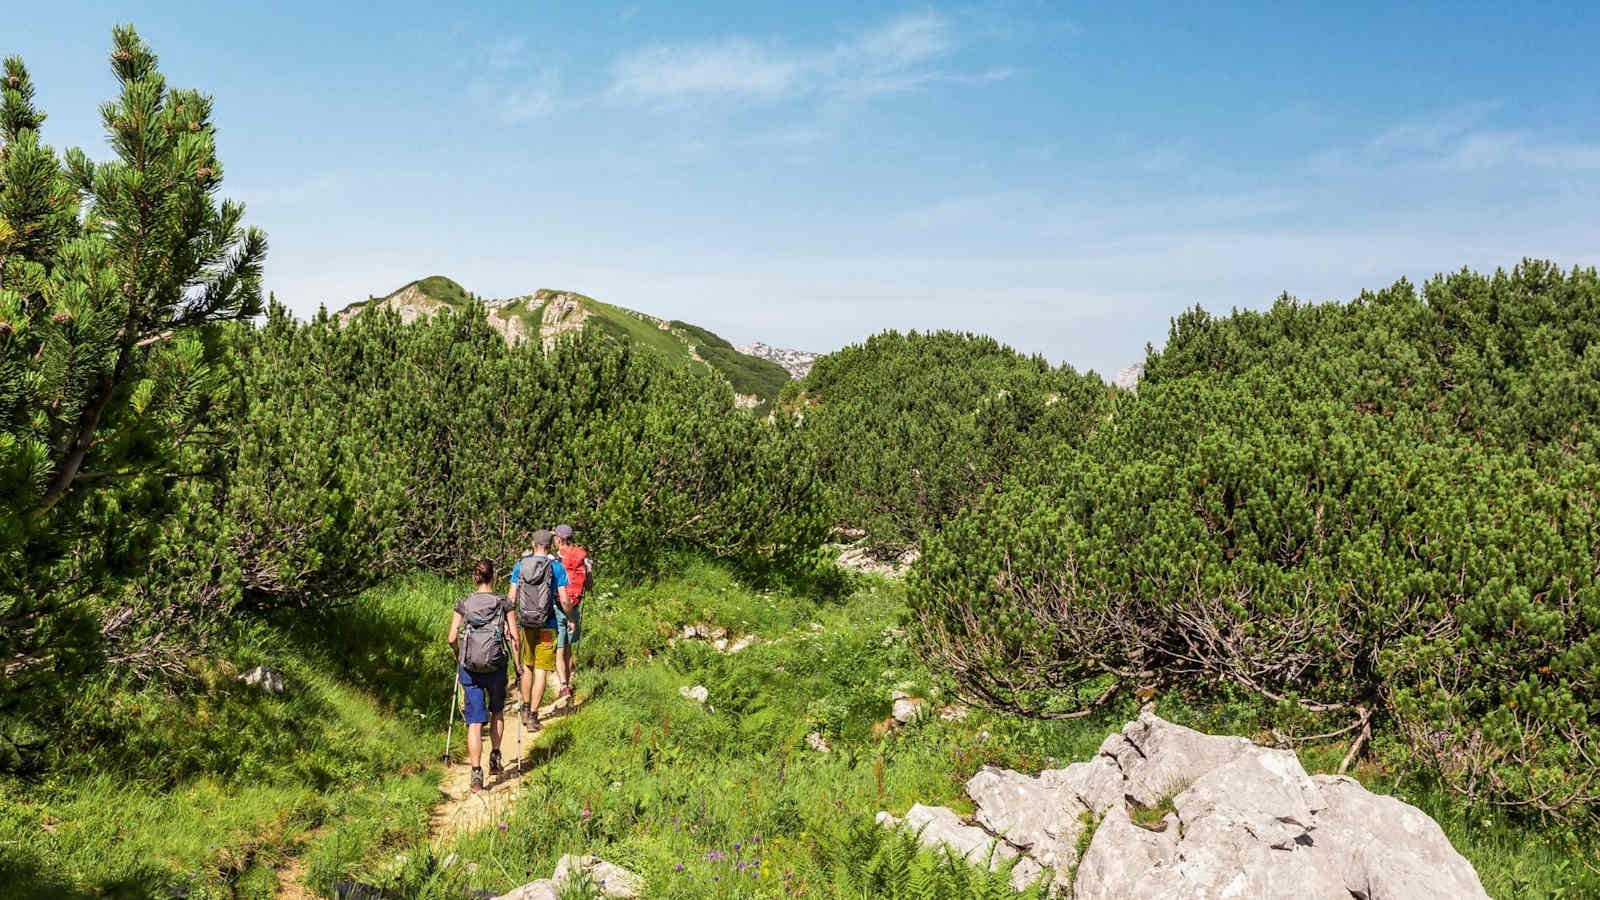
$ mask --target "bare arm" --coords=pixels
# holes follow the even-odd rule
[[[455,652],[460,629],[463,622],[460,612],[454,612],[447,642],[453,653]]]
[[[565,586],[561,586],[557,588],[558,594],[558,599],[563,613],[570,618],[573,612],[573,607],[570,600],[569,593],[569,588]]]
[[[508,633],[512,636],[513,644],[520,639],[520,624],[517,620],[516,612],[519,584],[513,581],[509,587],[508,596],[510,607],[507,613]]]

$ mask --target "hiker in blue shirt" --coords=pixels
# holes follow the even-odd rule
[[[549,530],[541,530],[534,532],[532,553],[520,559],[512,570],[510,598],[519,634],[522,693],[522,720],[524,727],[530,730],[539,727],[538,708],[544,693],[548,672],[556,671],[558,609],[569,618],[571,614],[571,602],[568,590],[568,576],[559,558],[549,553],[554,538]]]

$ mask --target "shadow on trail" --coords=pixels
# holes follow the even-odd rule
[[[572,748],[575,742],[571,734],[564,732],[554,737],[547,746],[533,746],[525,753],[523,761],[523,774],[527,774],[529,769],[549,764]]]

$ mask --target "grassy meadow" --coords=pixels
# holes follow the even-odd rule
[[[878,830],[871,819],[879,808],[901,813],[916,801],[970,810],[962,785],[979,766],[990,763],[1031,771],[1087,757],[1134,709],[1112,710],[1091,721],[1033,722],[972,712],[959,722],[929,716],[906,727],[886,728],[892,690],[905,690],[937,707],[949,702],[899,637],[905,601],[896,582],[862,578],[842,583],[782,582],[741,576],[724,566],[688,559],[660,582],[622,587],[603,581],[587,601],[579,685],[586,702],[576,713],[554,719],[531,749],[521,796],[488,829],[445,842],[429,836],[427,811],[436,802],[450,685],[443,631],[461,584],[433,577],[404,578],[377,586],[346,602],[243,625],[223,657],[209,661],[182,696],[123,688],[92,688],[64,715],[63,764],[46,783],[7,783],[0,813],[0,869],[16,897],[271,897],[289,880],[324,896],[347,878],[383,887],[396,896],[453,898],[500,892],[549,874],[562,854],[592,852],[646,877],[652,898],[1014,896],[1002,880],[941,862]],[[1584,897],[1600,891],[1582,836],[1464,805],[1426,781],[1384,769],[1381,745],[1358,776],[1373,788],[1397,794],[1435,816],[1496,897]],[[1180,695],[1161,697],[1159,713],[1197,727],[1259,736],[1249,704],[1209,705],[1203,714]],[[703,641],[674,640],[683,624],[704,622],[760,641],[737,654],[722,654]],[[259,663],[283,669],[290,689],[273,697],[236,682],[235,674]],[[1302,749],[1308,770],[1336,768],[1344,745]],[[679,695],[681,686],[706,686],[705,707]],[[818,754],[805,743],[811,731],[824,735],[832,751]],[[454,729],[456,755],[465,752],[461,728]]]

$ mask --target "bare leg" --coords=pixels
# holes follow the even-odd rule
[[[524,710],[536,708],[530,700],[534,682],[534,671],[531,666],[523,665],[521,672],[521,683],[520,687],[522,702]]]
[[[542,701],[547,679],[547,671],[543,669],[535,669],[531,693],[532,695],[530,708],[537,711]]]
[[[467,747],[470,766],[474,768],[480,768],[483,723],[473,723],[467,727]]]
[[[557,650],[556,655],[556,674],[559,686],[565,686],[568,680],[568,673],[570,653],[570,644],[568,646]]]
[[[504,731],[504,713],[491,713],[491,734],[492,750],[499,751]]]

